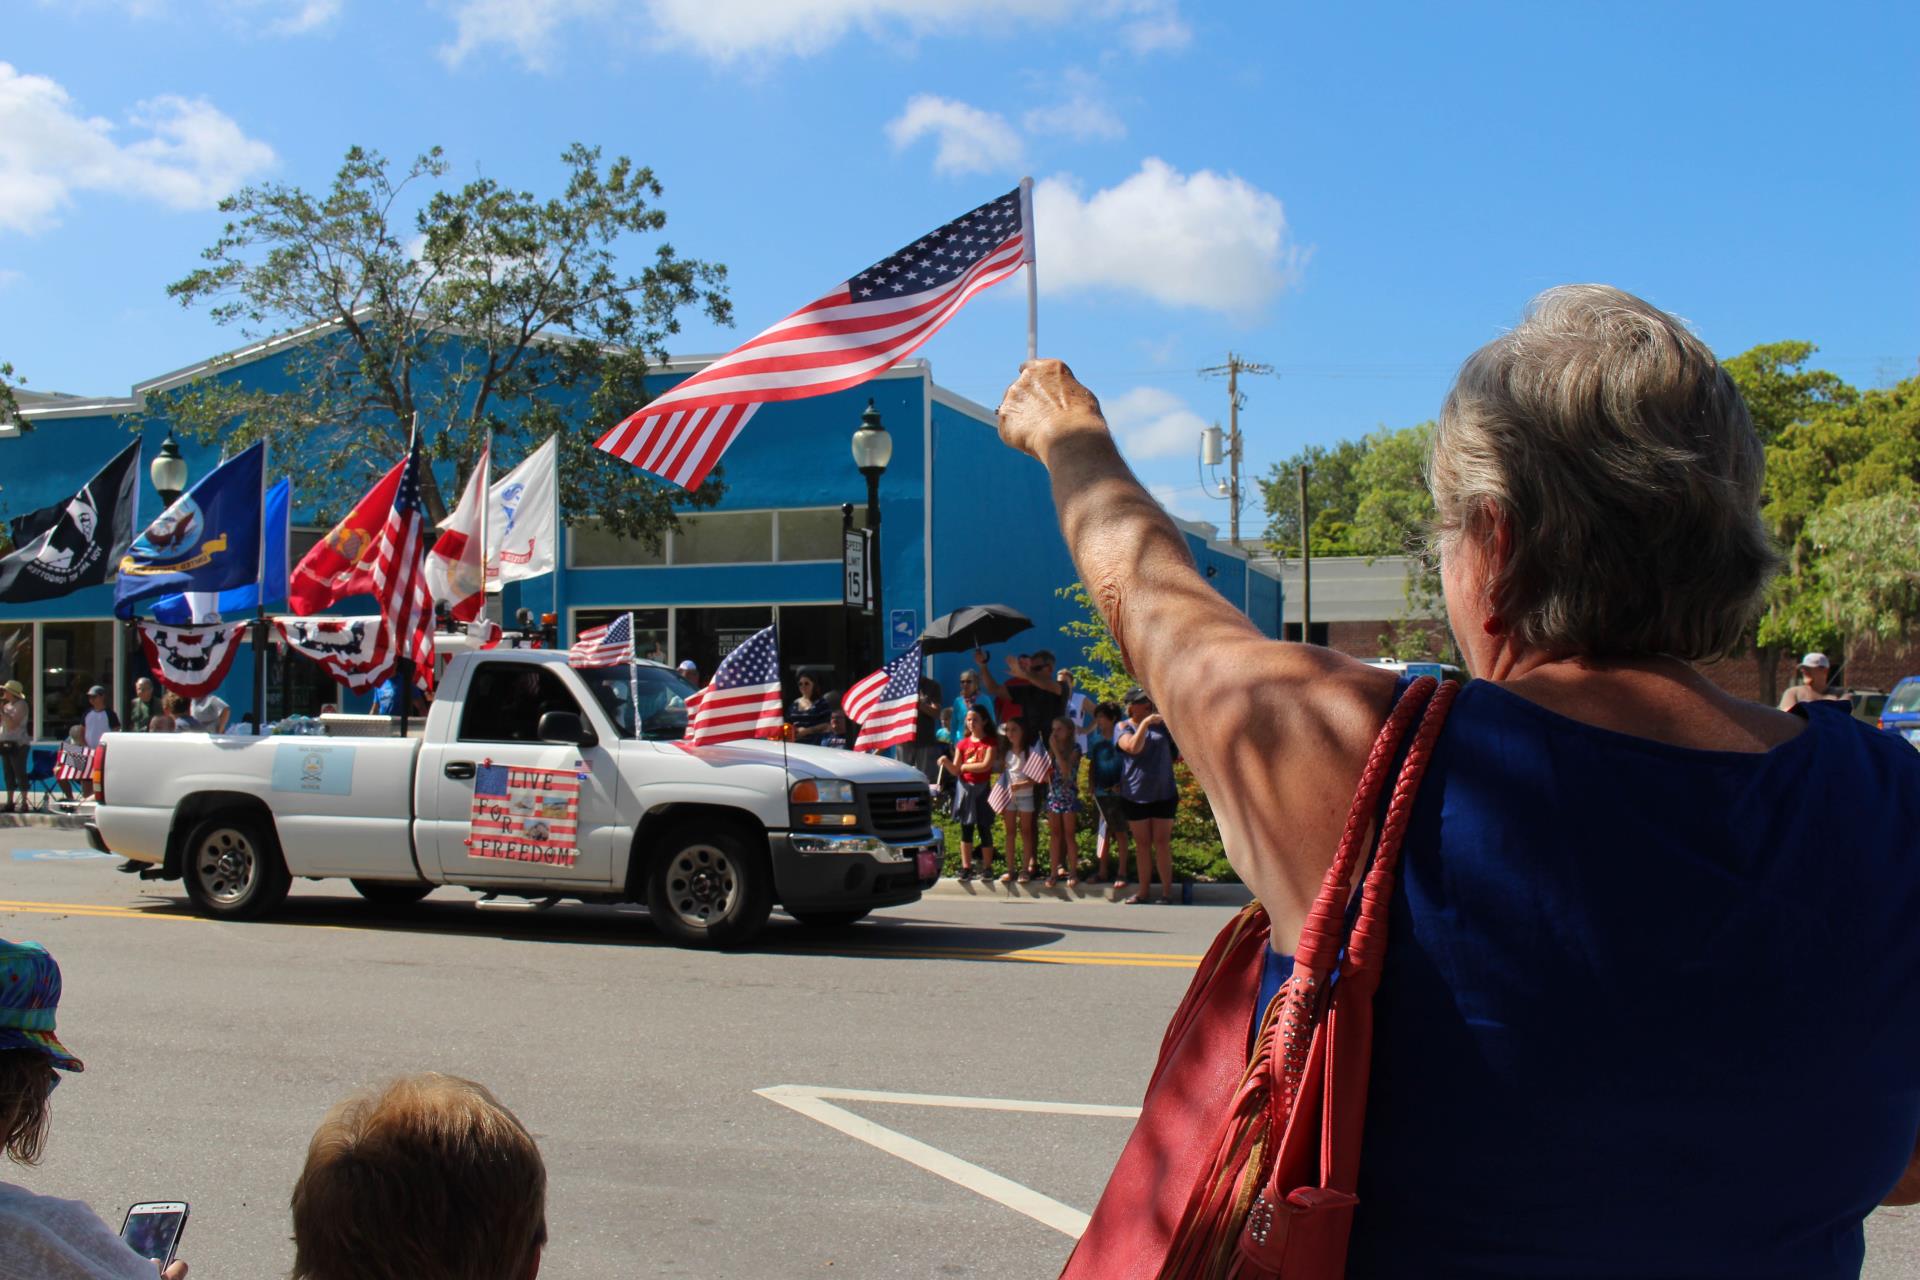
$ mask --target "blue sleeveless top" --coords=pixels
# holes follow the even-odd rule
[[[1381,989],[1350,1277],[1854,1278],[1864,1261],[1862,1221],[1901,1176],[1920,1138],[1920,751],[1853,720],[1839,703],[1802,703],[1807,729],[1762,755],[1684,749],[1571,721],[1486,681],[1459,694],[1428,771],[1404,845]],[[1262,986],[1262,1006],[1292,962],[1272,955]]]

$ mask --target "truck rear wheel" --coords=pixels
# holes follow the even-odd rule
[[[430,884],[395,881],[384,881],[361,879],[351,879],[350,884],[365,900],[375,907],[385,910],[396,910],[416,904],[429,894],[436,887]]]
[[[734,830],[687,826],[668,833],[654,859],[649,878],[648,911],[656,926],[675,943],[686,947],[715,948],[743,945],[757,935],[770,915],[772,903],[771,870],[766,852]]]
[[[258,919],[281,905],[289,891],[290,879],[278,849],[261,822],[249,815],[229,813],[214,815],[194,827],[183,850],[182,867],[186,890],[195,907],[205,915],[234,920]]]

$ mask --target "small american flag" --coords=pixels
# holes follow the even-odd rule
[[[374,594],[381,604],[380,642],[369,679],[384,678],[398,661],[409,657],[414,665],[416,684],[431,691],[434,672],[433,634],[435,623],[433,601],[424,570],[427,529],[419,477],[421,463],[417,439],[410,442],[409,453],[374,554],[373,571]]]
[[[907,652],[852,686],[845,694],[842,706],[847,717],[861,727],[855,749],[873,751],[914,741],[919,706],[920,648],[917,641]]]
[[[812,397],[860,385],[913,353],[975,294],[1012,275],[1029,255],[1029,229],[1019,189],[980,206],[864,270],[648,403],[595,441],[598,448],[688,490],[697,489],[761,403]]]
[[[91,777],[94,771],[95,749],[90,749],[81,744],[64,743],[57,755],[54,768],[54,776],[57,780],[78,781]]]
[[[634,659],[632,613],[620,615],[607,624],[583,631],[569,650],[568,664],[576,668],[595,668],[630,664]]]
[[[1033,748],[1028,751],[1020,766],[1021,773],[1030,781],[1036,784],[1046,784],[1051,780],[1053,773],[1053,765],[1050,751],[1040,748]]]
[[[1005,813],[1012,803],[1012,793],[1008,781],[1008,776],[1004,771],[997,775],[988,798],[990,807],[998,814]]]
[[[689,716],[686,737],[687,745],[700,746],[753,737],[784,724],[775,628],[768,626],[722,659],[707,687],[686,700]]]

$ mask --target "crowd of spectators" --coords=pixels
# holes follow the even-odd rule
[[[371,1088],[336,1104],[320,1121],[290,1195],[294,1280],[536,1280],[547,1241],[545,1165],[537,1144],[524,1125],[480,1083],[428,1071]],[[62,977],[56,960],[39,944],[0,940],[0,1148],[15,1165],[30,1166],[41,1160],[51,1136],[51,1097],[64,1076],[85,1070],[55,1032]],[[186,1280],[187,1262],[150,1260],[128,1244],[85,1203],[38,1193],[0,1179],[0,1275],[56,1280]]]

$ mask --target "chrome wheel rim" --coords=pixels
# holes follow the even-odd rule
[[[233,905],[245,897],[253,886],[258,871],[258,860],[251,841],[241,832],[227,827],[213,833],[200,845],[195,855],[195,873],[200,886],[211,900],[223,905]]]
[[[669,907],[681,921],[690,926],[704,928],[727,915],[738,901],[741,890],[739,868],[725,851],[708,844],[695,844],[682,849],[673,856],[667,871],[666,886]]]

